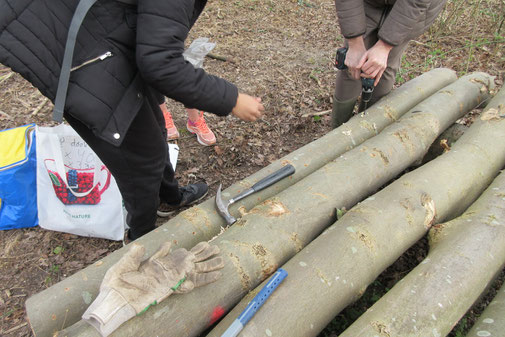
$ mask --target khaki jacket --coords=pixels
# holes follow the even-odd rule
[[[446,0],[335,0],[335,4],[340,27],[342,33],[345,38],[351,38],[364,35],[367,29],[367,21],[369,27],[379,27],[378,37],[385,42],[391,45],[395,46],[412,39],[420,35],[431,25],[445,5]]]

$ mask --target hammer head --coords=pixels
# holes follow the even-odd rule
[[[229,213],[228,208],[230,204],[229,202],[223,202],[221,195],[221,189],[222,185],[220,184],[217,190],[215,200],[216,207],[219,214],[224,218],[227,223],[228,226],[232,225],[237,220]]]

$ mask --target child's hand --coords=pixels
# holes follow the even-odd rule
[[[263,115],[264,111],[264,107],[261,102],[261,98],[257,97],[253,97],[246,94],[239,93],[237,100],[236,106],[232,109],[232,114],[241,119],[245,121],[255,121]]]

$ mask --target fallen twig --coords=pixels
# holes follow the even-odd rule
[[[412,40],[412,42],[418,45],[424,46],[425,47],[429,47],[427,48],[431,47],[427,44],[416,40]]]
[[[48,101],[48,97],[44,98],[42,102],[37,106],[31,114],[31,116],[33,116],[37,115],[40,111],[45,105]]]
[[[327,110],[323,111],[310,113],[306,113],[302,115],[302,117],[319,116],[327,114],[331,112],[333,110]]]
[[[6,80],[11,77],[14,73],[12,72],[10,72],[6,74],[1,76],[0,79],[0,83],[4,82]]]
[[[295,81],[288,76],[289,75],[284,74],[281,70],[277,69],[276,69],[282,76],[289,80],[289,81],[293,82]]]
[[[27,322],[26,322],[24,323],[23,323],[17,326],[5,331],[0,332],[2,334],[0,335],[5,335],[17,330],[27,325]]]
[[[224,62],[237,63],[232,59],[228,58],[218,55],[210,53],[209,52],[206,56],[212,59],[213,59],[219,60]]]

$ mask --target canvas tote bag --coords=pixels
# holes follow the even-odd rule
[[[37,127],[36,141],[37,145],[37,199],[39,224],[42,228],[85,236],[117,240],[123,240],[126,218],[121,195],[114,179],[109,171],[93,151],[71,127],[63,123],[55,127]]]

